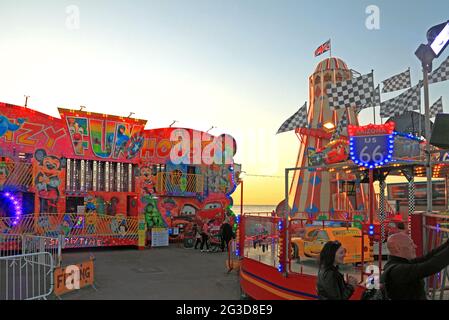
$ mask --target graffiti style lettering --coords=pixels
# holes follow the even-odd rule
[[[22,127],[23,132],[22,132],[16,137],[16,141],[21,144],[32,146],[36,145],[38,141],[36,137],[42,130],[44,126],[42,125],[30,123],[24,123]]]
[[[156,143],[156,139],[154,138],[147,138],[145,139],[144,140],[144,144],[141,151],[141,157],[145,159],[147,159],[153,157],[154,157],[155,153]]]
[[[116,123],[114,122],[94,119],[90,119],[90,137],[92,146],[92,150],[95,155],[101,158],[107,158],[111,157],[112,152],[113,148],[113,144],[116,138],[115,133]]]
[[[47,141],[45,145],[47,149],[52,149],[57,141],[61,138],[65,137],[65,131],[62,129],[57,130],[59,131],[55,131],[53,127],[47,127],[43,132],[45,133],[47,137]]]
[[[172,146],[172,145],[171,141],[164,139],[160,141],[159,142],[157,148],[157,156],[162,157],[162,158],[166,157],[170,154]]]

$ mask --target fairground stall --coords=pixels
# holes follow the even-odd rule
[[[435,194],[434,199],[444,198],[434,212],[421,212],[415,208],[415,182],[424,176],[429,163],[426,158],[426,141],[418,131],[399,131],[400,127],[393,115],[383,124],[358,125],[358,104],[373,106],[380,102],[380,94],[374,88],[371,74],[356,77],[343,61],[337,58],[329,58],[319,63],[313,75],[309,77],[310,87],[309,108],[305,105],[282,125],[279,132],[294,130],[300,141],[300,148],[296,167],[285,169],[285,199],[278,205],[275,214],[244,214],[239,217],[239,240],[235,251],[240,267],[240,281],[243,294],[255,299],[318,299],[316,288],[319,255],[324,244],[331,240],[339,240],[347,251],[341,271],[347,275],[358,277],[360,283],[351,299],[359,299],[365,289],[374,287],[382,270],[387,252],[385,244],[388,235],[398,232],[408,232],[418,246],[417,252],[418,256],[437,246],[448,237],[447,223],[449,219],[447,212],[448,199],[447,186],[449,163],[445,161],[445,151],[435,147],[430,147],[432,178],[434,185],[444,186],[443,194]],[[445,298],[446,291],[447,269],[439,274],[426,280],[430,298]],[[404,193],[398,202],[388,201],[395,198],[387,195],[387,179],[393,182],[392,187],[400,185]],[[353,95],[345,95],[345,90],[350,90]]]
[[[231,193],[235,190],[241,167],[232,161],[237,148],[234,140],[229,134],[216,137],[198,130],[179,128],[168,128],[145,130],[146,120],[75,110],[59,109],[60,119],[24,107],[0,103],[0,213],[0,233],[4,236],[10,234],[33,234],[52,238],[62,236],[65,240],[64,248],[130,245],[143,247],[148,237],[147,230],[161,228],[169,230],[171,239],[183,239],[186,231],[193,223],[202,224],[210,221],[218,228],[225,216],[233,217]]]

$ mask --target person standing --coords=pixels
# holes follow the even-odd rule
[[[381,284],[384,284],[387,298],[391,300],[427,300],[425,288],[424,278],[433,275],[437,273],[449,265],[449,240],[443,244],[422,257],[416,258],[416,246],[412,239],[404,232],[400,232],[390,236],[387,241],[387,245],[389,252],[389,258],[380,279]]]
[[[208,242],[210,230],[209,225],[209,221],[206,221],[203,225],[202,232],[201,234],[202,240],[200,248],[201,252],[204,252],[203,247],[204,249],[204,245],[206,245],[206,251],[209,252],[209,244]]]
[[[199,228],[197,224],[194,224],[192,231],[193,236],[195,240],[195,242],[194,249],[196,250],[201,242],[201,233]]]
[[[229,222],[229,218],[227,217],[226,217],[220,229],[221,239],[221,249],[223,253],[224,251],[224,249],[229,250],[229,243],[234,236],[234,231],[233,233],[232,227]]]
[[[343,264],[346,251],[339,241],[329,241],[324,246],[320,253],[319,268],[317,283],[317,292],[320,300],[347,300],[352,296],[357,285],[357,280],[351,276],[348,277],[348,282],[345,282],[343,274],[339,273],[338,266],[339,264]]]

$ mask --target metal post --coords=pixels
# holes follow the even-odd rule
[[[385,188],[386,186],[384,177],[381,177],[380,184],[379,206],[379,218],[381,226],[381,240],[382,244],[385,238],[385,215],[386,217],[385,210]]]
[[[289,238],[289,221],[288,217],[289,213],[288,194],[288,184],[289,170],[285,168],[285,206],[284,217],[285,225],[284,224],[285,231],[284,248],[284,253],[285,261],[289,258],[288,256],[289,248],[290,244],[288,240]],[[288,273],[288,271],[286,267],[286,263],[284,262],[283,268],[284,272],[284,276],[287,277]]]
[[[240,203],[241,201],[240,206],[240,214],[242,217],[243,213],[243,193],[244,183],[242,179],[241,182],[241,194]]]
[[[426,148],[426,166],[427,188],[427,212],[430,213],[432,212],[432,202],[433,198],[432,191],[432,169],[430,149],[430,139],[431,135],[430,128],[430,111],[429,92],[428,71],[429,65],[422,63],[423,71],[423,84],[424,88],[425,110],[425,126]],[[423,254],[427,253],[426,252],[427,244],[426,234],[424,229],[425,227],[425,217],[423,214]]]
[[[373,225],[374,211],[375,192],[374,190],[374,178],[373,169],[370,169],[369,172],[369,216],[369,223]]]

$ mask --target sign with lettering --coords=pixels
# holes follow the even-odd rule
[[[393,132],[395,125],[393,122],[389,122],[383,125],[375,125],[371,124],[366,126],[348,126],[348,128],[350,139],[350,155],[353,162],[357,164],[371,169],[377,166],[386,164],[393,159],[392,158],[394,151],[394,136]]]
[[[63,267],[59,267],[54,270],[54,291],[55,295],[60,296],[66,293],[94,284],[94,265],[93,260],[89,260],[89,261],[74,265]]]
[[[151,231],[151,235],[152,239],[151,242],[151,246],[154,247],[168,246],[169,244],[169,233],[167,228],[152,228]]]

